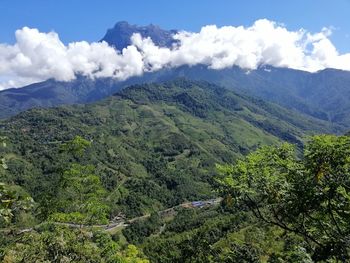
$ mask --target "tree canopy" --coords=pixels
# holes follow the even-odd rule
[[[346,136],[321,135],[312,137],[306,145],[303,156],[299,158],[294,147],[288,143],[277,147],[264,147],[250,154],[245,158],[232,165],[218,166],[221,174],[220,181],[227,205],[235,206],[252,211],[256,217],[265,223],[280,227],[287,232],[291,232],[304,238],[309,243],[308,248],[311,252],[315,261],[334,259],[345,261],[350,260],[350,137]]]

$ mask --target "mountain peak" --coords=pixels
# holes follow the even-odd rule
[[[119,50],[121,50],[131,44],[130,37],[135,33],[139,33],[143,38],[150,37],[155,44],[162,47],[170,47],[177,41],[173,39],[173,35],[177,33],[177,30],[165,30],[161,28],[157,25],[153,24],[152,23],[146,26],[140,26],[131,24],[126,21],[118,21],[113,28],[107,30],[107,32],[101,41],[106,41],[109,45],[113,46]]]
[[[115,24],[114,28],[115,28],[130,27],[131,25],[126,21],[119,21]]]

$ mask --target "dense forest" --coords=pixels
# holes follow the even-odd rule
[[[69,106],[47,109],[33,109],[0,122],[0,257],[3,262],[340,262],[348,262],[350,254],[350,217],[350,140],[349,136],[315,135],[323,133],[335,133],[337,127],[320,120],[204,82],[179,80],[157,84],[134,85],[102,101],[91,104]]]

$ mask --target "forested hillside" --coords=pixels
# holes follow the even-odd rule
[[[241,95],[212,84],[179,79],[174,81],[157,84],[134,85],[98,103],[69,106],[47,109],[33,109],[1,122],[1,153],[0,181],[4,183],[1,194],[8,197],[8,203],[4,203],[3,218],[1,222],[2,231],[12,238],[2,238],[0,256],[8,260],[4,262],[22,262],[27,254],[32,258],[27,258],[29,263],[42,250],[38,260],[51,259],[50,248],[59,242],[55,236],[59,233],[66,242],[60,255],[72,259],[79,258],[80,262],[130,262],[126,261],[112,261],[117,257],[141,260],[146,256],[153,262],[200,262],[212,258],[210,262],[227,262],[231,252],[233,262],[243,257],[248,262],[271,257],[270,244],[284,255],[288,252],[282,233],[278,228],[262,225],[248,212],[231,213],[230,209],[215,205],[198,208],[177,207],[170,215],[159,212],[186,202],[210,200],[219,197],[216,164],[233,163],[239,158],[264,145],[278,145],[283,142],[293,143],[300,155],[307,135],[336,132],[328,123],[287,110],[279,106]],[[113,229],[112,236],[94,228],[116,222],[117,218],[123,218],[130,226]],[[226,249],[220,252],[207,247],[215,243]],[[263,240],[250,236],[251,231],[261,232]],[[298,243],[298,236],[291,235],[292,244]],[[136,244],[143,253],[134,249],[126,244]],[[85,254],[91,245],[96,250],[91,254]],[[31,247],[33,243],[42,244],[43,249]],[[166,249],[172,244],[176,245],[176,250]],[[21,235],[21,241],[16,244],[16,235]],[[279,236],[276,241],[268,235]],[[238,242],[227,243],[232,239]]]
[[[48,189],[56,189],[52,186],[58,178],[54,167],[64,164],[66,160],[59,150],[61,145],[78,135],[90,141],[92,145],[83,162],[94,164],[105,188],[113,192],[115,196],[113,214],[121,210],[130,215],[142,214],[147,211],[173,205],[186,199],[193,200],[211,196],[211,179],[216,163],[231,162],[240,156],[261,145],[275,144],[281,141],[287,141],[301,145],[304,136],[316,132],[332,132],[326,123],[309,118],[304,118],[297,114],[264,102],[243,97],[211,84],[180,80],[173,82],[136,86],[131,87],[101,102],[95,104],[40,110],[31,110],[1,123],[1,132],[8,140],[3,162],[8,166],[8,180],[25,187],[37,201],[46,196],[37,196],[48,192],[35,190],[48,184]],[[124,199],[119,197],[124,194]]]

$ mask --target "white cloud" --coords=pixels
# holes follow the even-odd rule
[[[219,28],[214,25],[204,26],[199,33],[181,32],[174,37],[180,42],[177,46],[171,49],[160,48],[155,46],[150,39],[141,39],[140,36],[134,36],[133,42],[142,52],[144,60],[154,64],[156,69],[166,66],[176,67],[182,65],[187,65],[204,64],[213,69],[220,69],[230,67],[234,65],[251,70],[256,68],[261,65],[270,65],[278,67],[286,67],[314,72],[329,67],[347,70],[350,70],[350,62],[349,58],[350,54],[339,55],[335,47],[329,39],[331,33],[329,29],[324,28],[321,32],[314,34],[309,33],[302,29],[297,31],[289,31],[283,26],[268,20],[265,19],[256,21],[251,27],[246,28],[241,26],[239,27],[227,26]]]
[[[73,80],[77,74],[93,77],[113,77],[122,80],[132,76],[143,74],[143,59],[140,53],[135,46],[130,46],[119,52],[105,42],[99,43],[88,43],[84,41],[72,43],[66,46],[61,42],[57,34],[53,32],[47,33],[41,33],[36,29],[24,28],[16,31],[16,39],[17,41],[15,45],[0,45],[0,89],[11,87],[18,87],[27,84],[44,80],[51,78],[62,81],[66,81]]]
[[[132,36],[132,45],[119,52],[104,42],[100,43],[76,42],[65,45],[61,42],[58,35],[54,32],[42,33],[36,29],[24,28],[16,31],[16,44],[12,45],[0,44],[0,89],[11,87],[16,87],[50,78],[63,81],[73,80],[77,74],[93,77],[113,77],[119,80],[124,80],[132,76],[140,75],[147,71],[155,71],[165,67],[176,67],[182,65],[190,65],[203,64],[213,69],[221,69],[236,65],[251,70],[266,64],[278,67],[286,67],[314,72],[315,71],[330,67],[339,69],[350,70],[350,54],[340,54],[330,40],[331,30],[326,28],[317,33],[312,34],[302,29],[297,31],[289,31],[285,26],[262,18],[249,27],[231,26],[218,27],[214,25],[204,26],[199,33],[185,32],[180,32],[173,37],[179,42],[171,48],[157,47],[150,38],[142,39],[138,33]]]

